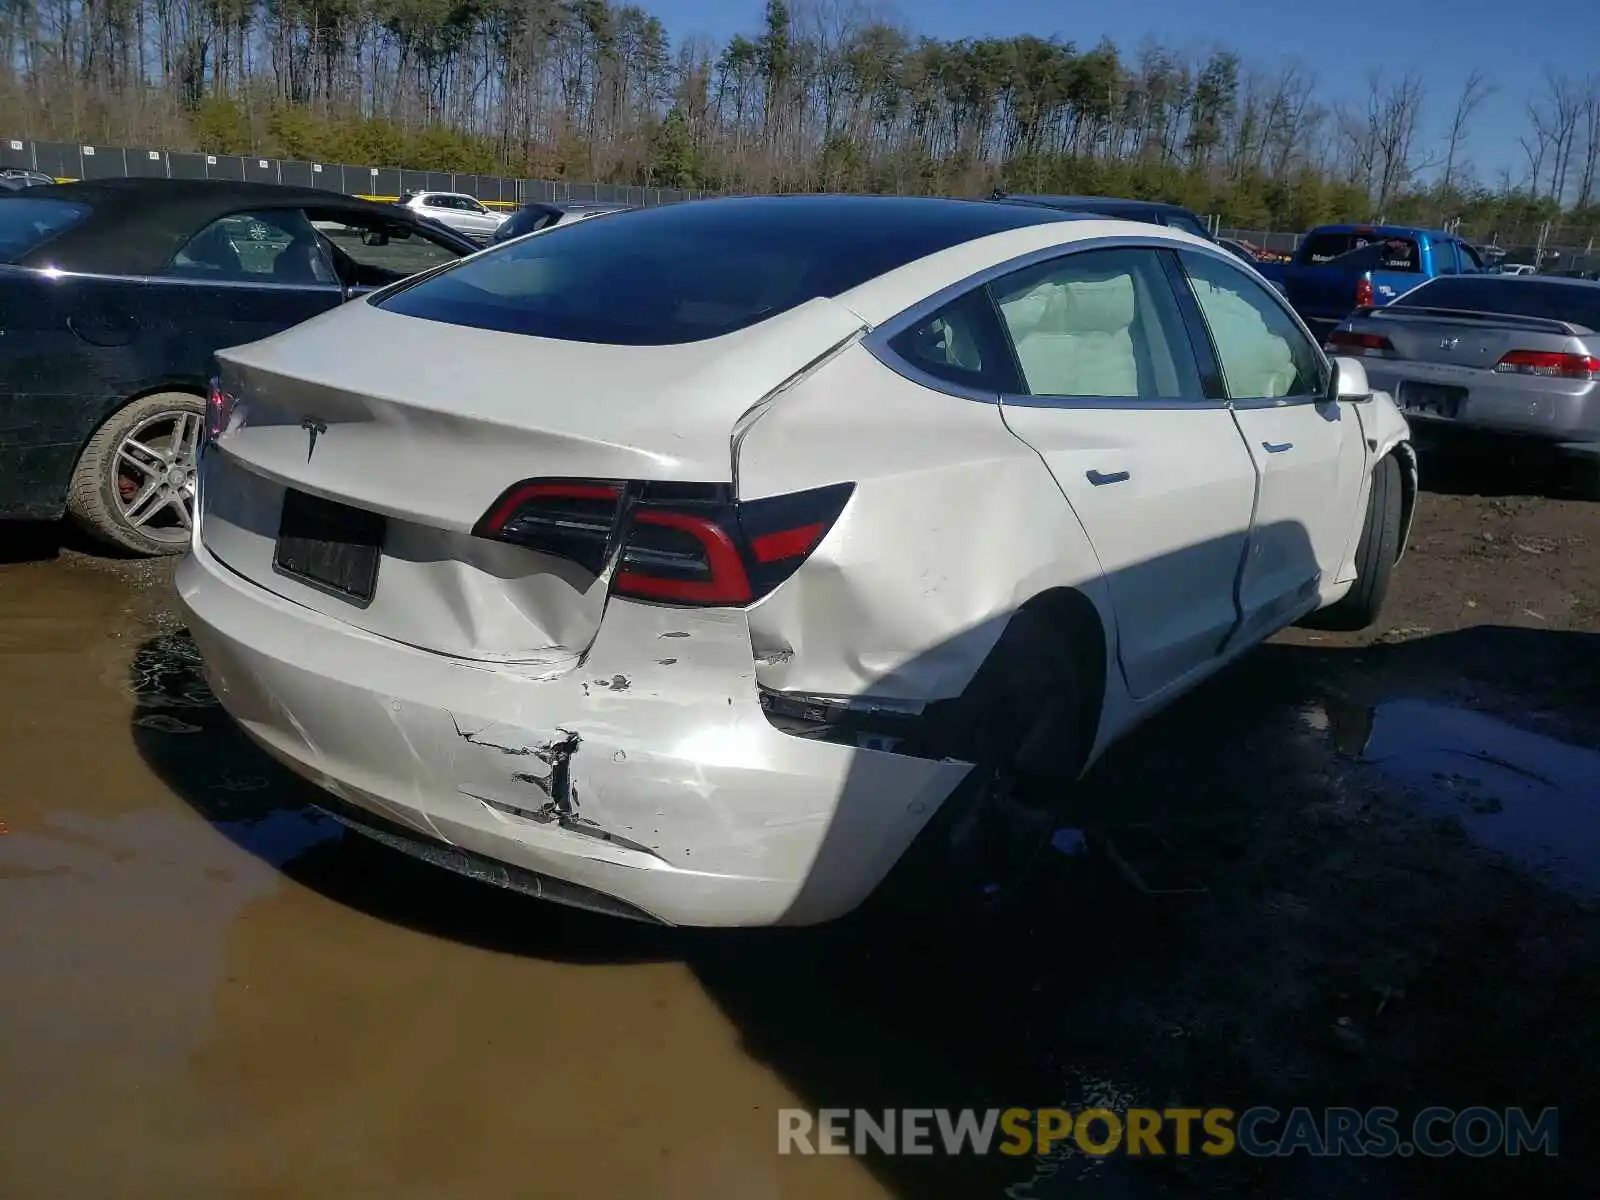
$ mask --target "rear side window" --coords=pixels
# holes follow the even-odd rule
[[[1182,316],[1155,251],[1129,248],[1082,252],[1021,270],[996,281],[990,288],[1012,342],[1027,391],[1030,395],[1132,400],[1199,399],[1203,394]]]
[[[987,291],[980,286],[894,338],[889,345],[907,363],[936,378],[971,389],[995,393],[1020,391],[1016,371]]]
[[[1547,282],[1535,278],[1486,275],[1468,275],[1435,279],[1409,292],[1394,302],[1394,306],[1438,308],[1548,319],[1569,322],[1594,331],[1600,331],[1600,285]]]
[[[0,261],[13,262],[25,254],[43,245],[78,223],[90,212],[88,206],[60,200],[27,198],[23,193],[6,193],[0,200]]]
[[[314,228],[299,209],[231,214],[203,228],[181,248],[163,273],[176,277],[225,282],[277,283],[303,286],[336,284],[338,280],[322,254]]]

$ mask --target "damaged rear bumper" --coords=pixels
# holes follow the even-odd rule
[[[342,801],[429,841],[573,886],[543,889],[553,900],[593,892],[670,925],[722,926],[815,923],[848,913],[877,885],[969,768],[963,763],[932,761],[793,736],[773,728],[759,704],[747,623],[741,611],[676,608],[613,600],[583,665],[567,673],[452,658],[376,637],[270,593],[232,573],[199,546],[180,566],[176,583],[210,683],[223,707],[267,751]]]

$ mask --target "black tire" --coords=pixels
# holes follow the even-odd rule
[[[1313,614],[1302,623],[1308,627],[1322,630],[1354,632],[1369,628],[1379,619],[1399,550],[1403,501],[1401,469],[1396,457],[1389,455],[1376,464],[1356,556],[1357,578],[1346,595],[1334,604]]]
[[[956,791],[948,797],[864,907],[900,926],[910,920],[921,931],[943,937],[954,929],[981,936],[1017,911],[1040,869],[1052,857],[1051,838],[1069,802],[1085,756],[1082,685],[1071,633],[1045,613],[1022,609],[1014,617],[962,696],[930,710],[917,752],[969,761],[975,764]],[[1015,864],[1006,878],[986,879],[981,869],[990,847],[1001,850],[995,862]]]
[[[153,456],[140,476],[130,465],[135,459],[118,455],[128,436],[147,427],[170,443],[170,430],[181,416],[197,436],[204,430],[205,404],[199,397],[185,393],[165,392],[145,396],[124,406],[109,417],[89,440],[80,457],[68,490],[67,514],[80,527],[107,546],[129,554],[148,557],[179,554],[188,549],[189,539],[176,507],[186,499],[191,521],[195,462],[186,436],[183,451],[171,453],[166,460]],[[161,492],[151,494],[150,501],[163,501],[150,522],[142,525],[130,516],[130,506],[121,493],[125,479],[136,478],[141,487],[159,475],[165,479]]]

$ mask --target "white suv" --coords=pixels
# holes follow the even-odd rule
[[[458,193],[426,191],[402,194],[399,203],[421,215],[439,222],[457,232],[481,241],[486,241],[507,218],[506,214],[491,211],[473,197]]]

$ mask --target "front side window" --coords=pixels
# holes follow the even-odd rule
[[[1434,271],[1436,275],[1453,275],[1457,273],[1457,262],[1454,244],[1447,240],[1440,239],[1432,242],[1430,247],[1433,255]]]
[[[1180,259],[1206,323],[1222,370],[1230,399],[1241,400],[1322,397],[1324,378],[1323,362],[1314,344],[1267,289],[1238,267],[1211,255],[1180,251]]]
[[[1201,399],[1203,394],[1193,353],[1172,291],[1155,250],[1130,248],[1075,253],[1015,272],[991,284],[991,290],[1014,348],[1028,395],[1139,400]]]
[[[305,286],[338,284],[337,277],[322,253],[314,230],[302,211],[290,209],[232,214],[210,223],[191,238],[175,255],[165,273],[177,277],[222,282],[272,283]]]

